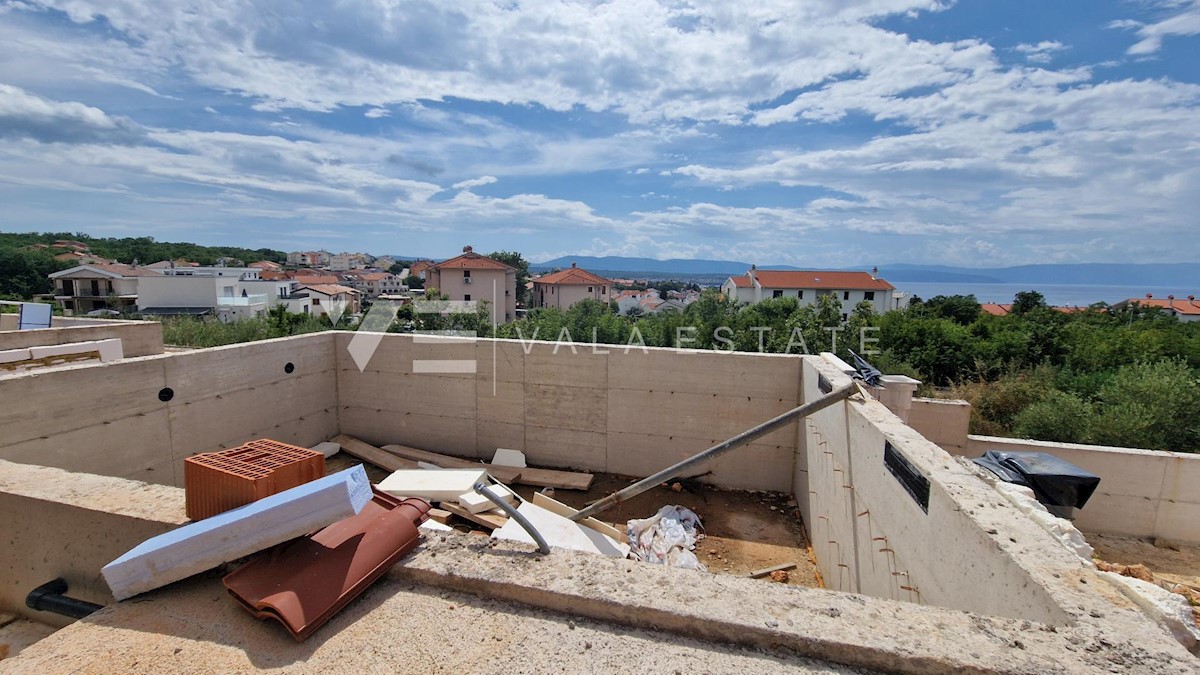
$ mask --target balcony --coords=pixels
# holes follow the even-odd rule
[[[217,298],[217,307],[247,307],[267,304],[270,297],[266,294],[254,294],[245,296],[221,297]]]

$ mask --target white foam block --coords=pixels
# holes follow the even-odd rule
[[[498,466],[505,466],[523,468],[527,468],[526,458],[523,452],[517,450],[504,448],[498,448],[491,463]]]
[[[446,501],[457,501],[462,494],[472,491],[475,484],[486,480],[486,471],[473,469],[420,469],[416,470],[401,470],[394,472],[376,486],[382,491],[396,497],[418,497],[437,502]]]
[[[341,445],[335,442],[326,441],[318,444],[309,449],[317,452],[321,452],[325,458],[329,458],[341,451]]]
[[[525,516],[551,547],[562,548],[623,558],[629,554],[629,546],[615,541],[597,531],[574,522],[531,503],[525,502],[518,507],[518,512]],[[510,519],[505,525],[493,531],[492,538],[535,544],[534,540],[515,519]]]
[[[359,513],[372,497],[370,484],[362,465],[346,470],[267,497],[238,508],[184,526],[147,540],[104,567],[101,572],[117,600],[122,600],[185,578],[300,536]]]
[[[471,513],[478,513],[492,509],[497,508],[491,500],[473,491],[459,495],[457,502]],[[517,495],[504,485],[493,484],[488,487],[495,495],[515,506],[519,501]]]

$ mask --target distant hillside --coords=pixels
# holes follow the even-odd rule
[[[895,264],[878,266],[880,276],[892,282],[1001,283],[1156,286],[1196,287],[1200,282],[1200,263],[1147,264],[1097,263],[1044,264],[999,268],[973,268],[933,265]],[[540,272],[555,268],[569,267],[573,262],[592,271],[617,276],[679,275],[712,277],[743,274],[750,268],[750,263],[724,260],[690,260],[682,259],[658,260],[650,258],[623,257],[567,256],[531,264],[531,271]],[[793,270],[798,269],[832,269],[869,271],[871,266],[833,268],[803,268],[779,265],[762,265],[761,269]]]

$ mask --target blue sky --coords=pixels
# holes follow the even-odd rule
[[[518,250],[534,262],[569,254],[726,259],[820,267],[908,262],[989,267],[1044,262],[1190,262],[1200,254],[1200,0],[1043,1],[833,0],[739,2],[671,0],[444,2],[154,2],[150,0],[0,0],[0,231],[60,230],[290,250],[315,248],[445,257],[472,243],[479,250]]]

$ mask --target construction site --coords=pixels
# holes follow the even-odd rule
[[[0,549],[0,672],[205,672],[287,668],[299,671],[530,672],[641,670],[649,672],[1200,673],[1194,606],[1200,589],[1200,456],[970,436],[962,403],[913,399],[914,380],[886,377],[873,387],[833,355],[779,355],[335,331],[207,349],[168,351],[154,322],[56,320],[51,328],[21,331],[0,322],[0,515],[7,545]],[[424,471],[487,472],[483,497],[511,488],[512,511],[537,505],[593,529],[617,555],[504,535],[518,520],[464,497],[419,505],[420,537],[317,625],[297,635],[240,607],[230,576],[279,558],[284,539],[177,573],[157,568],[143,590],[116,593],[110,568],[145,545],[253,507],[196,518],[187,474],[199,455],[237,449],[258,438],[325,453],[309,493],[359,471],[378,495],[421,496],[409,488],[385,489]],[[1071,522],[1054,517],[968,458],[1014,449],[1048,453],[1100,477],[1098,487]],[[626,526],[671,505],[698,516],[701,534],[691,551],[699,566],[650,564],[631,555]],[[665,480],[643,480],[785,415],[794,415]],[[33,608],[32,592],[55,580],[50,605],[80,603],[76,616]],[[234,525],[247,541],[266,536],[268,528],[253,519]],[[518,464],[501,463],[499,450],[514,451]]]

